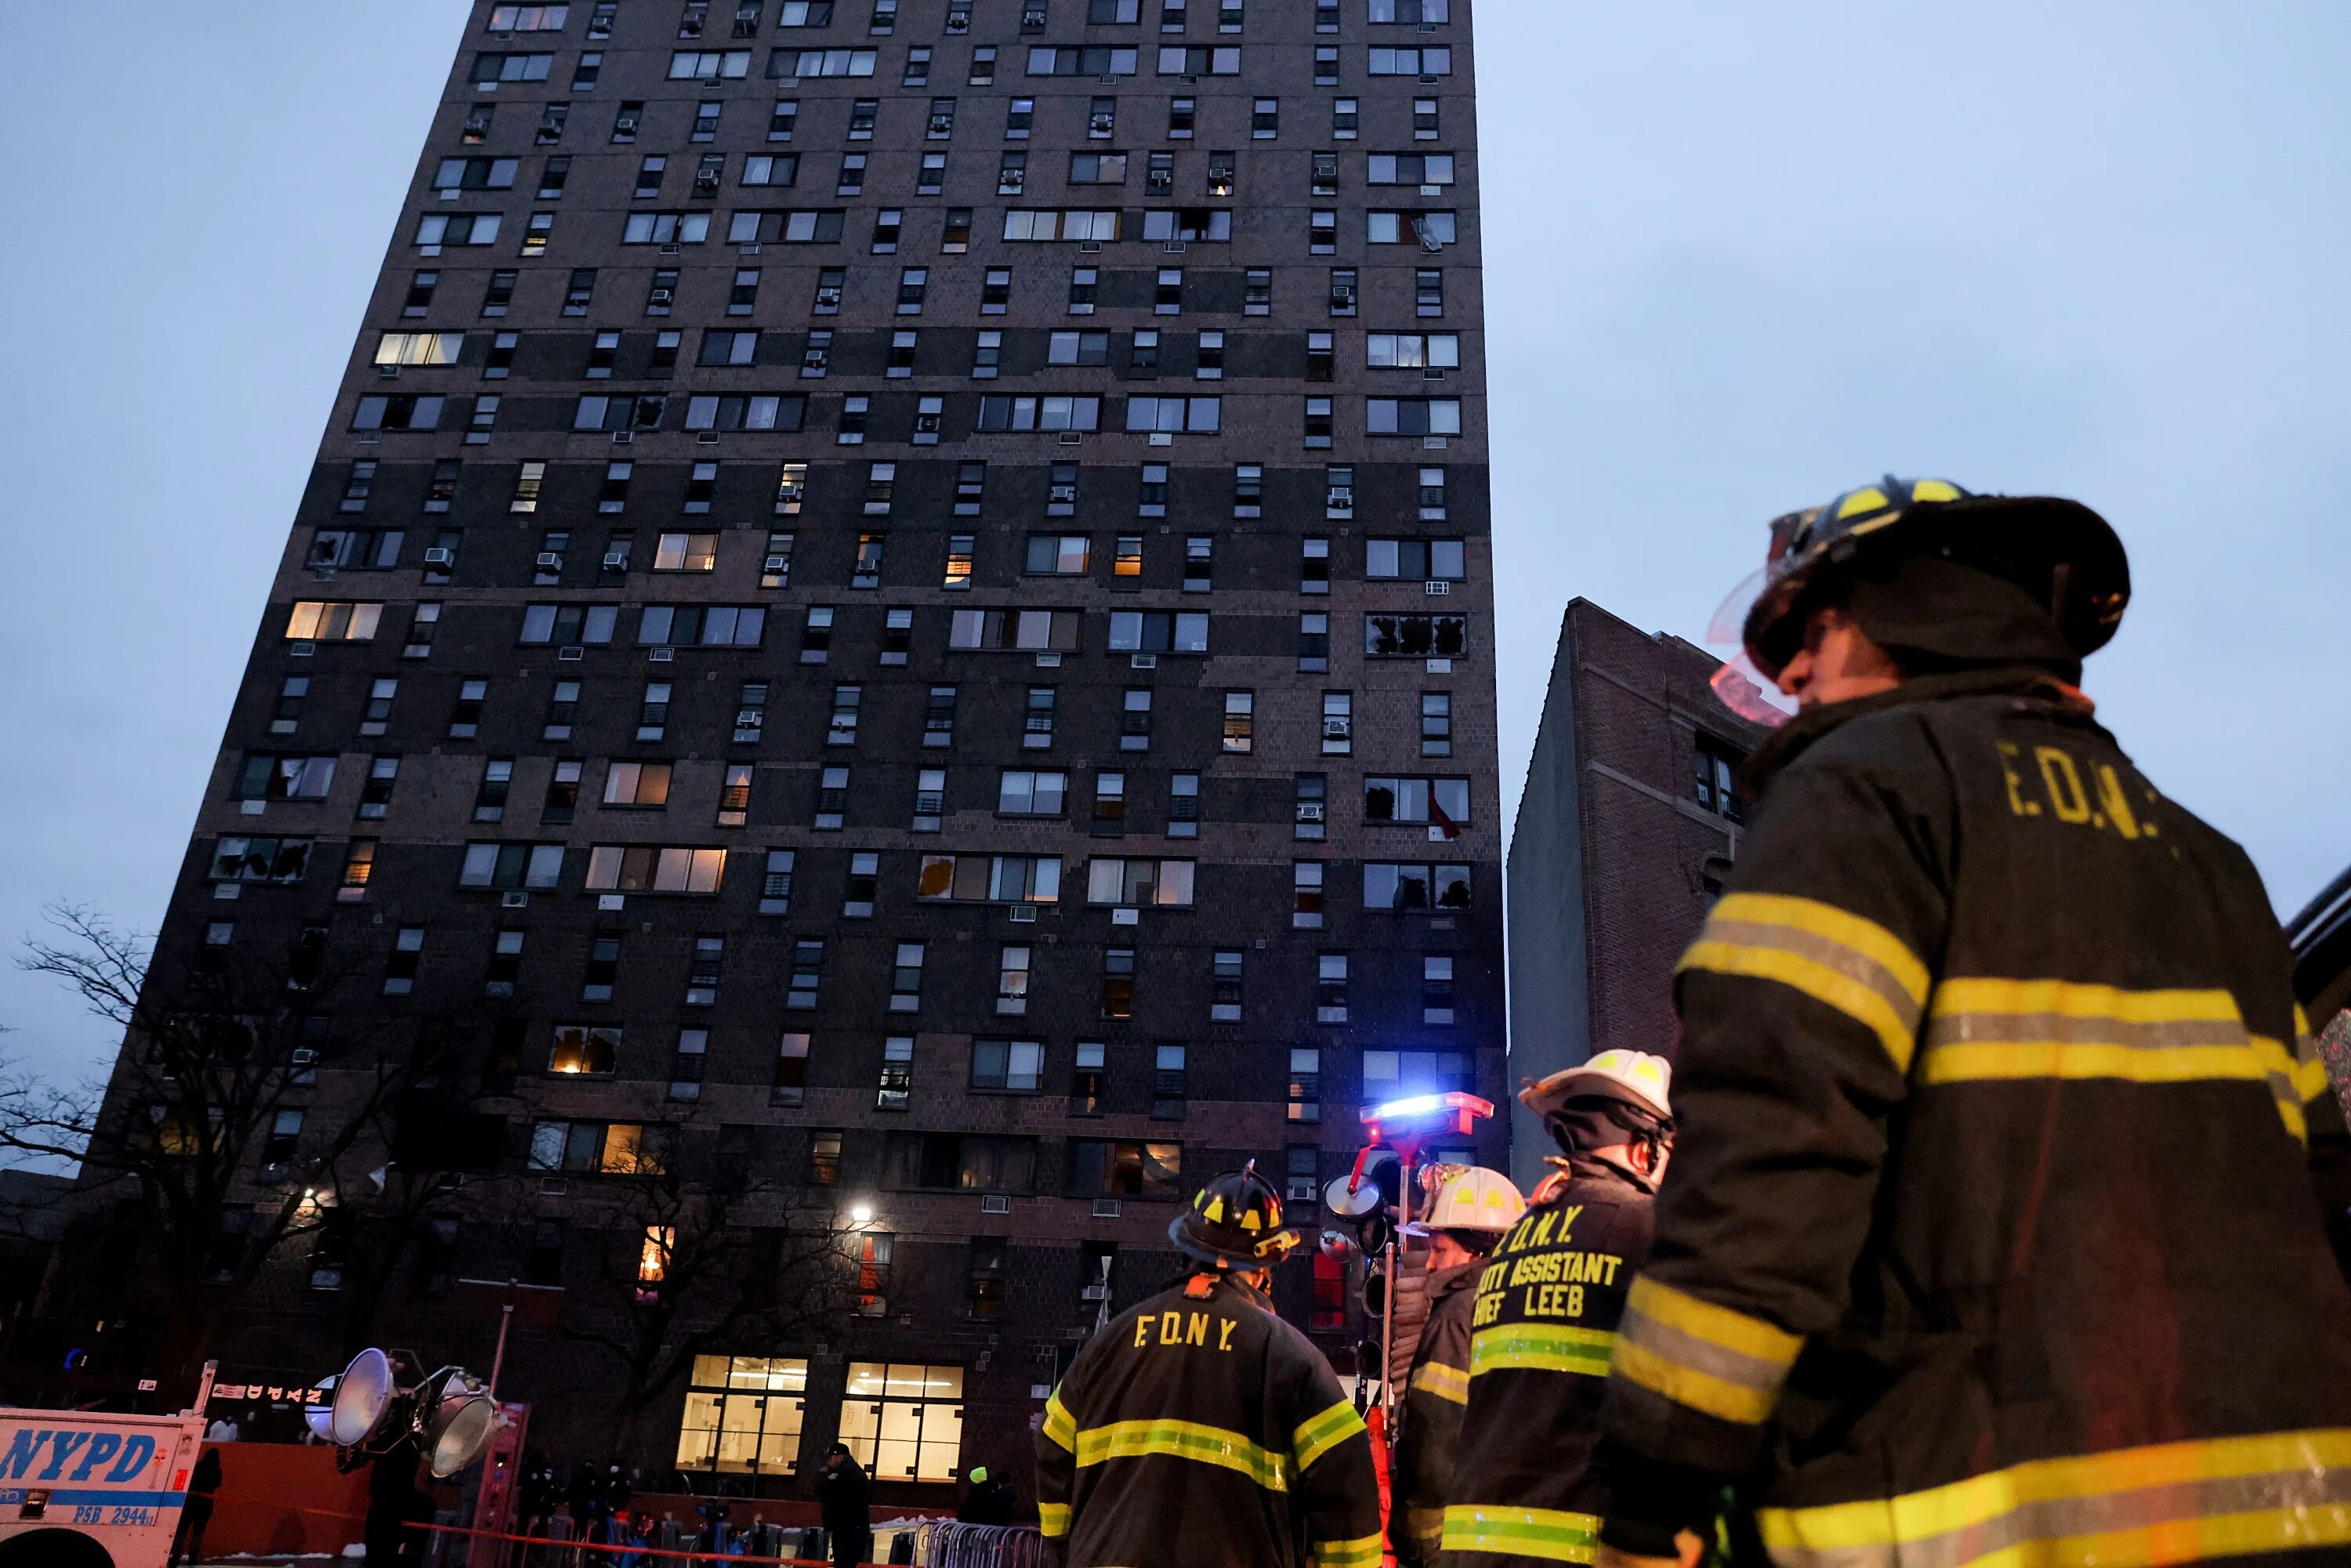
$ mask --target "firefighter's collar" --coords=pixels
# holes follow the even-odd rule
[[[1885,692],[1804,709],[1769,735],[1742,767],[1741,782],[1759,797],[1775,776],[1817,741],[1852,720],[1893,708],[1918,703],[2002,692],[2034,696],[2088,722],[2093,705],[2078,691],[2043,669],[2026,665],[2003,665],[1913,677]]]

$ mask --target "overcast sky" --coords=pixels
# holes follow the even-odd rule
[[[2138,600],[2085,685],[2154,781],[2248,845],[2288,915],[2351,857],[2341,609],[2351,564],[2346,160],[2351,153],[2351,8],[2336,4],[1837,5],[1482,0],[1479,31],[1506,800],[1516,798],[1562,605],[1581,594],[1646,627],[1697,636],[1726,589],[1759,562],[1767,518],[1886,472],[1941,474],[1977,488],[2074,494],[2104,510],[2132,549]],[[0,510],[11,566],[0,586],[0,939],[35,928],[46,902],[79,899],[142,931],[159,920],[324,417],[460,32],[461,0],[119,0],[115,5],[13,7],[0,71],[16,152],[8,159],[10,236],[0,249]],[[68,1074],[103,1061],[114,1042],[39,981],[0,971],[0,1015],[18,1056]]]

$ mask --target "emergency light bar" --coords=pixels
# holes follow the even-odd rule
[[[1477,1096],[1460,1092],[1450,1092],[1413,1096],[1363,1109],[1360,1117],[1374,1144],[1382,1137],[1384,1128],[1394,1124],[1406,1124],[1415,1131],[1449,1131],[1465,1135],[1469,1133],[1475,1121],[1493,1116],[1494,1103]],[[1425,1128],[1416,1124],[1434,1119],[1437,1125]]]

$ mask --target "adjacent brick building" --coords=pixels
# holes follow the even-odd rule
[[[552,1455],[696,1471],[695,1485],[786,1490],[838,1431],[890,1480],[1017,1463],[1046,1385],[1099,1314],[1156,1285],[1176,1201],[1214,1171],[1255,1157],[1312,1227],[1317,1181],[1345,1167],[1363,1101],[1429,1087],[1502,1088],[1501,920],[1473,61],[1468,0],[628,0],[517,5],[475,5],[305,492],[163,930],[166,946],[332,953],[358,977],[322,1029],[447,1047],[388,1134],[423,1190],[340,1186],[351,1219],[277,1270],[218,1350],[226,1364],[307,1381],[368,1334],[486,1365],[498,1280],[564,1287],[559,1308],[521,1317],[503,1392],[535,1403],[534,1441]],[[650,1168],[752,1185],[739,1222],[784,1234],[864,1211],[855,1310],[781,1342],[721,1343],[631,1428],[613,1421],[614,1360],[566,1331],[622,1330],[665,1285],[607,1278],[643,1226],[611,1194]],[[255,1204],[298,1182],[362,1070],[337,1058],[251,1173]],[[1283,1306],[1347,1360],[1353,1282],[1302,1261],[1284,1271]],[[373,1249],[393,1263],[365,1302],[344,1300]]]
[[[1614,1046],[1671,1055],[1677,1040],[1670,992],[1674,964],[1697,932],[1737,853],[1746,813],[1734,775],[1760,732],[1720,705],[1707,685],[1719,662],[1698,647],[1666,633],[1646,633],[1581,597],[1567,606],[1509,855],[1511,1079],[1539,1078]],[[1513,1176],[1524,1186],[1541,1178],[1552,1142],[1522,1107],[1514,1105]]]

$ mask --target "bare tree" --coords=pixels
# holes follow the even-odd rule
[[[847,1315],[853,1297],[853,1229],[830,1209],[794,1205],[795,1190],[747,1171],[680,1157],[676,1124],[646,1125],[636,1149],[599,1184],[607,1199],[594,1252],[601,1301],[569,1301],[558,1328],[569,1339],[599,1346],[619,1360],[623,1373],[615,1407],[622,1448],[631,1448],[650,1409],[680,1383],[699,1355],[766,1348],[783,1341],[827,1338]]]
[[[392,1111],[418,1062],[415,1050],[386,1050],[386,1025],[333,1027],[332,1005],[357,968],[330,951],[321,925],[283,948],[257,943],[162,951],[83,906],[59,905],[47,911],[52,933],[26,940],[18,967],[65,983],[122,1034],[123,1047],[110,1077],[61,1086],[11,1063],[0,1063],[0,1149],[81,1164],[83,1191],[124,1207],[143,1252],[136,1274],[155,1315],[152,1373],[168,1379],[189,1381],[214,1336],[271,1266],[298,1243],[350,1225],[351,1210],[381,1194]]]

